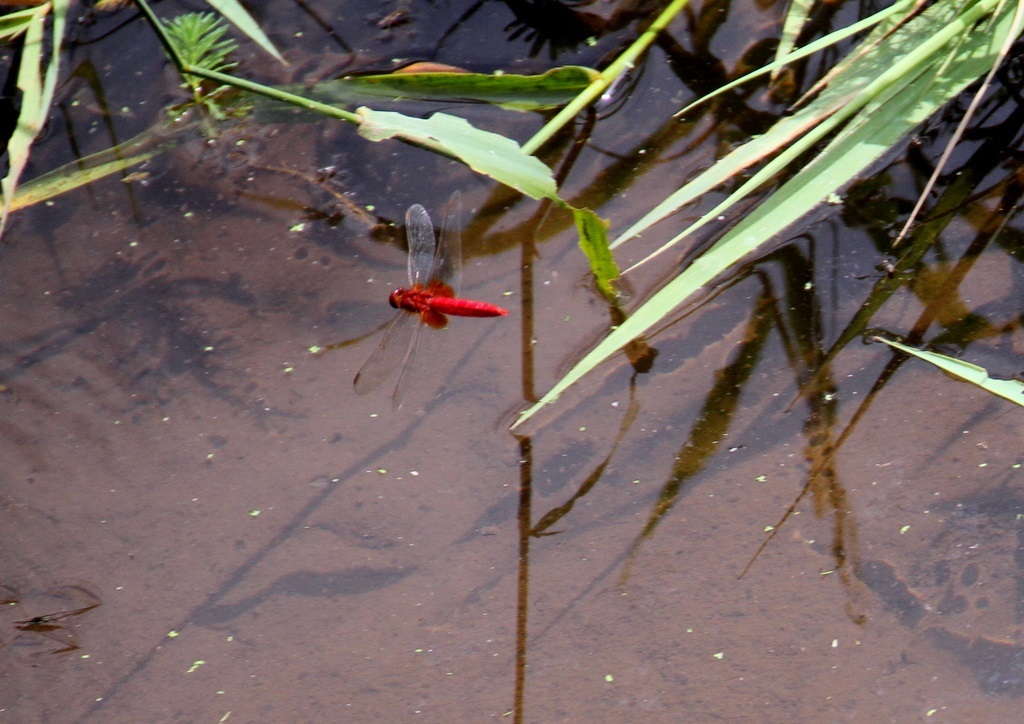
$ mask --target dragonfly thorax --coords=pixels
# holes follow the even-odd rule
[[[419,313],[429,308],[429,301],[435,294],[431,291],[426,290],[418,287],[414,287],[410,289],[399,288],[394,290],[389,296],[389,302],[392,307],[398,309],[402,309],[410,312]]]
[[[454,293],[449,285],[433,280],[426,288],[416,285],[410,288],[397,288],[389,296],[389,303],[394,308],[416,313],[422,313],[431,309],[435,300],[455,297]]]

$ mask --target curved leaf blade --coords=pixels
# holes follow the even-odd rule
[[[1024,382],[1016,380],[1003,380],[991,378],[985,368],[944,355],[914,348],[880,336],[873,336],[873,340],[882,342],[894,348],[928,362],[948,373],[966,381],[990,393],[1011,401],[1024,408]]]
[[[355,113],[360,117],[359,134],[372,141],[399,138],[440,152],[458,159],[475,170],[536,200],[544,198],[558,201],[557,188],[551,169],[534,156],[527,155],[515,141],[500,135],[478,129],[462,118],[442,113],[436,113],[426,119],[416,118],[393,112],[378,111],[361,106]]]
[[[18,182],[28,160],[30,147],[44,126],[52,101],[58,75],[62,40],[64,31],[69,0],[55,0],[37,7],[26,29],[20,65],[18,69],[17,85],[22,94],[21,107],[15,128],[8,142],[8,173],[0,182],[3,195],[2,207],[0,211],[0,236],[4,230]],[[43,34],[47,16],[52,12],[52,23],[49,59],[45,63],[44,73]]]
[[[266,52],[283,64],[287,65],[287,63],[273,44],[245,8],[236,0],[207,0],[208,4],[246,35],[255,42]]]

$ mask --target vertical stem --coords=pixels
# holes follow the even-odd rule
[[[520,478],[518,519],[519,551],[517,597],[515,674],[513,721],[517,724],[524,722],[525,694],[525,684],[527,665],[528,621],[529,599],[529,548],[532,524],[532,439],[527,436],[520,436],[519,441],[519,454]]]
[[[520,277],[520,308],[522,316],[521,335],[521,371],[522,399],[530,404],[536,401],[535,380],[534,331],[535,333],[533,263],[536,257],[534,234],[530,232],[520,245],[521,254]]]

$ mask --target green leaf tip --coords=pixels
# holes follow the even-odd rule
[[[905,353],[922,359],[951,374],[993,394],[1024,407],[1024,383],[1017,380],[1001,380],[991,378],[985,368],[944,355],[914,348],[875,334],[871,339],[882,342]]]

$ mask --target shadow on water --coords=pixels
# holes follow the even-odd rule
[[[117,325],[111,349],[112,361],[126,388],[146,390],[157,397],[169,378],[187,375],[211,393],[228,394],[229,384],[218,384],[216,358],[209,354],[212,349],[230,344],[227,338],[216,339],[193,321],[190,305],[203,300],[217,299],[242,307],[253,306],[254,298],[242,288],[241,277],[236,276],[224,281],[207,278],[176,278],[166,273],[167,260],[154,253],[135,261],[115,259],[78,284],[61,292],[58,304],[73,321],[0,348],[0,355],[14,362],[0,372],[0,383],[9,383],[27,370],[67,351],[69,347],[87,337],[97,335],[102,338],[101,328]]]
[[[36,612],[32,616],[11,621],[0,643],[0,649],[10,649],[9,653],[17,657],[38,657],[70,653],[81,648],[72,628],[75,619],[102,605],[100,599],[83,585],[63,585],[40,594],[24,598],[17,590],[5,585],[2,590],[5,619],[12,615],[23,616],[28,612]],[[49,613],[38,613],[47,609]]]

